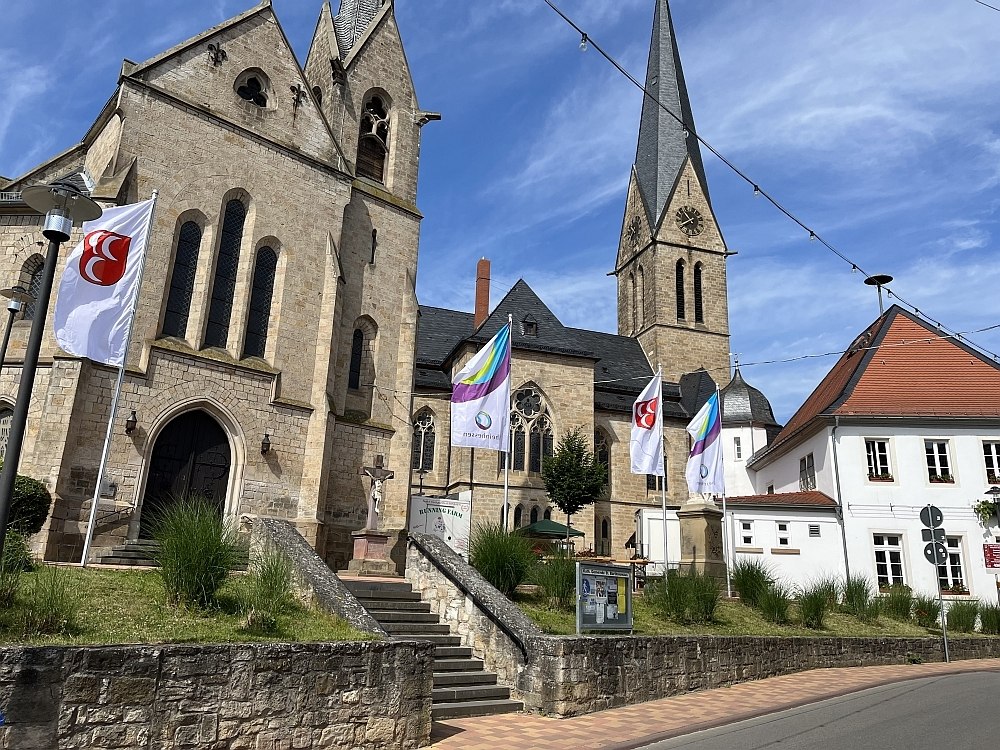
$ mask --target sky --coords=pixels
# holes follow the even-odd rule
[[[671,5],[698,133],[806,224],[867,272],[891,274],[897,294],[952,330],[968,332],[1000,324],[1000,266],[996,256],[1000,211],[1000,14],[972,0],[842,0],[836,3],[793,0],[673,0]],[[580,51],[579,37],[540,0],[397,0],[396,13],[422,108],[444,115],[424,128],[418,203],[423,215],[417,289],[421,303],[466,310],[473,308],[476,260],[486,256],[493,262],[492,304],[520,277],[526,280],[566,325],[615,332],[616,288],[612,277],[641,110],[641,94],[594,51]],[[139,62],[252,6],[251,0],[102,0],[3,0],[0,38],[0,173],[12,178],[78,142],[114,90],[123,57]],[[878,314],[878,299],[863,277],[769,205],[718,160],[706,153],[708,181],[717,217],[733,256],[728,261],[731,349],[743,364],[743,376],[771,399],[778,421],[785,422],[837,359],[829,356],[772,364],[754,364],[843,350]],[[654,0],[556,0],[560,7],[639,79],[644,79]],[[321,0],[273,0],[275,11],[301,61],[305,60]],[[1000,328],[967,337],[992,352],[1000,352]]]

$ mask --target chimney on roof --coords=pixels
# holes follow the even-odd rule
[[[489,315],[491,268],[491,264],[488,259],[482,258],[477,265],[476,295],[475,300],[474,329],[475,331],[485,322]]]

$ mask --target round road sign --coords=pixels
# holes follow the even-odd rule
[[[945,565],[948,560],[948,555],[945,546],[940,542],[929,542],[924,549],[924,555],[928,562],[937,565]]]
[[[939,508],[933,505],[929,505],[920,510],[920,519],[924,526],[931,528],[935,528],[940,527],[943,523],[943,515]]]

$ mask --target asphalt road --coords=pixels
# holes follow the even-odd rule
[[[880,687],[786,711],[646,746],[643,750],[756,750],[765,748],[787,750],[989,750],[1000,747],[1000,672],[983,672],[922,679]]]

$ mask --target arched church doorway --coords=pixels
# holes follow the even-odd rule
[[[184,414],[171,421],[160,434],[153,448],[141,510],[139,538],[150,538],[155,519],[160,512],[178,499],[193,495],[203,496],[216,506],[221,517],[224,508],[231,464],[231,452],[228,438],[221,426],[207,412],[196,410]]]

